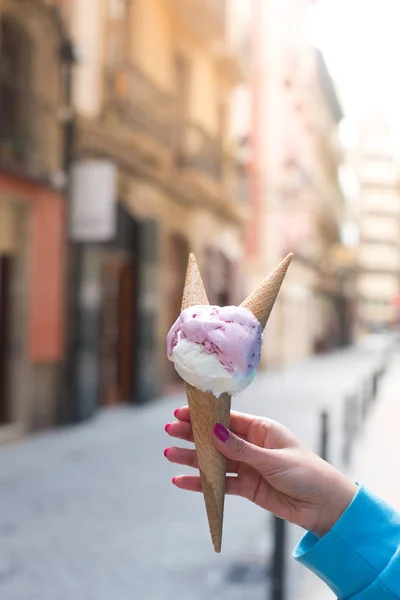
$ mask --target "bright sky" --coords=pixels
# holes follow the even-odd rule
[[[384,114],[400,133],[400,0],[319,0],[318,4],[310,9],[307,25],[307,38],[323,51],[332,75],[336,81],[339,93],[346,113],[351,120],[356,120],[366,113]]]

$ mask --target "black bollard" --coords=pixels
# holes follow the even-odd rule
[[[371,387],[369,383],[368,379],[364,381],[362,389],[362,416],[364,420],[367,416],[370,403],[371,393]]]
[[[352,441],[358,429],[358,407],[357,398],[353,393],[345,398],[344,403],[343,433],[343,438],[342,461],[345,466],[349,465],[351,457]]]
[[[320,416],[320,455],[323,460],[328,461],[328,452],[329,430],[329,414],[325,411],[323,411]]]
[[[274,545],[273,560],[271,576],[271,593],[270,600],[286,600],[285,581],[285,559],[286,537],[286,523],[285,521],[274,516],[273,518],[274,538]]]
[[[372,399],[374,400],[376,397],[378,389],[378,383],[379,373],[378,371],[373,374],[372,383]]]

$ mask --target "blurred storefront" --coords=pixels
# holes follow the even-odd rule
[[[52,12],[41,2],[2,2],[0,17],[0,427],[0,434],[11,435],[50,425],[56,421],[60,371],[64,348],[64,198],[55,185],[62,173],[63,145],[62,125],[57,115],[61,104],[60,69],[60,32]]]

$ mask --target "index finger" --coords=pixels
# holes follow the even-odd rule
[[[249,429],[254,422],[260,418],[247,414],[234,411],[231,411],[230,422],[230,427],[231,431],[239,435],[246,435]],[[190,411],[188,405],[178,409],[173,413],[178,420],[186,422],[190,422]]]

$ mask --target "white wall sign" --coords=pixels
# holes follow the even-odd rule
[[[95,242],[108,241],[116,235],[116,207],[117,185],[116,167],[111,161],[97,159],[79,160],[72,166],[71,177],[70,214],[69,231],[71,239],[82,242]]]

